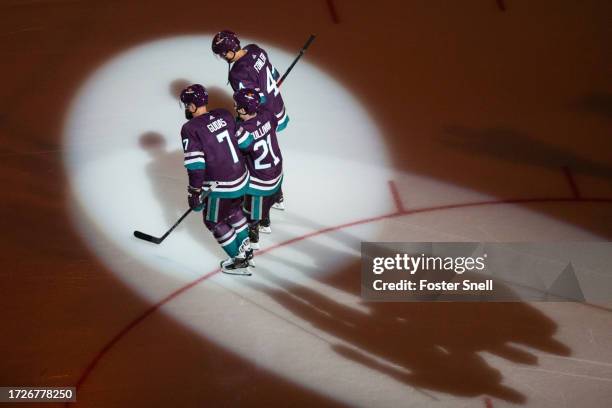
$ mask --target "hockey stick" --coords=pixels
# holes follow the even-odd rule
[[[314,40],[317,37],[313,34],[311,34],[309,38],[305,44],[302,48],[297,56],[283,75],[277,82],[277,87],[280,87],[283,82],[288,75],[301,57],[302,57],[305,52]]]
[[[137,238],[156,244],[159,244],[164,241],[177,226],[193,211],[190,207],[175,223],[171,228],[160,237],[155,237],[137,230],[132,233]],[[202,199],[203,200],[212,192],[218,183],[217,182],[213,182],[208,190],[204,191]]]

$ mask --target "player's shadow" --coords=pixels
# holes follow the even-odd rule
[[[296,284],[260,267],[257,274],[274,283],[274,287],[255,282],[249,283],[267,294],[293,314],[340,340],[330,346],[341,356],[390,376],[420,390],[431,390],[466,397],[488,395],[514,403],[526,403],[526,396],[517,390],[502,384],[503,376],[478,353],[486,352],[518,364],[536,365],[538,360],[530,349],[566,356],[570,354],[570,349],[553,338],[558,326],[540,311],[524,302],[488,303],[472,302],[360,302],[369,309],[366,313],[341,303],[305,285]],[[302,264],[294,260],[269,254],[265,256],[308,277],[316,279],[331,288],[357,297],[361,296],[360,258],[355,255],[350,263],[331,274],[320,277],[322,270],[337,270],[331,266],[338,252],[310,239],[299,244],[299,251],[313,259],[314,266]],[[359,239],[345,230],[337,234],[333,233],[329,237],[342,242],[347,249],[355,249]],[[496,288],[511,294],[511,289],[496,282]]]
[[[179,101],[180,95],[183,89],[184,89],[190,85],[196,83],[183,78],[179,78],[171,82],[169,86],[169,90],[170,94],[175,100]]]
[[[205,86],[209,96],[209,104],[208,108],[209,110],[221,108],[228,110],[232,115],[234,112],[234,103],[231,91],[215,86],[208,86],[204,83],[201,84]],[[196,83],[185,79],[176,79],[169,84],[169,91],[172,97],[179,101],[181,91],[191,84]]]
[[[211,110],[220,108],[225,109],[234,115],[234,103],[232,95],[229,90],[214,86],[206,87],[209,95],[209,105]]]
[[[188,207],[186,192],[188,181],[183,164],[183,151],[179,149],[175,150],[168,150],[165,138],[157,132],[146,132],[140,136],[139,141],[140,146],[149,153],[151,159],[146,166],[146,173],[152,186],[154,198],[162,208],[165,225],[160,227],[160,231],[173,225]],[[210,249],[210,244],[205,238],[208,232],[203,224],[201,213],[188,217],[179,228],[185,228],[197,241]],[[177,146],[181,141],[177,136]],[[193,219],[197,217],[197,222]]]
[[[608,119],[612,119],[612,93],[602,91],[598,92],[594,91],[585,95],[572,104],[573,108],[580,112],[596,115]]]
[[[612,179],[612,166],[577,156],[574,152],[557,147],[549,145],[512,128],[503,127],[479,129],[462,126],[448,126],[439,140],[446,145],[459,150],[485,155],[512,162],[548,168],[556,171],[568,165],[574,172],[605,179]]]

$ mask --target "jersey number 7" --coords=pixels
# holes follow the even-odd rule
[[[229,132],[226,130],[216,135],[217,139],[219,143],[223,143],[224,138],[225,139],[229,147],[232,157],[234,163],[237,163],[239,160],[233,145],[231,142]]]

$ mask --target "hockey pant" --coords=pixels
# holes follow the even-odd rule
[[[249,224],[253,226],[257,225],[262,219],[266,220],[270,218],[270,210],[272,206],[277,200],[280,195],[282,190],[280,189],[274,194],[269,196],[265,196],[245,195],[244,210],[248,218]]]
[[[228,255],[233,258],[237,256],[240,252],[243,252],[249,248],[248,226],[247,219],[242,209],[242,198],[214,198],[208,197],[207,202],[204,222],[207,228],[212,232],[214,237]]]

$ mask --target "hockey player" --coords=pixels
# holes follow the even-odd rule
[[[245,155],[250,177],[245,203],[245,210],[249,218],[249,235],[252,249],[259,249],[259,224],[262,219],[269,219],[269,211],[281,189],[283,174],[282,166],[283,162],[276,135],[276,130],[278,123],[276,116],[268,110],[260,108],[260,100],[257,90],[249,88],[243,88],[234,93],[235,109],[241,120],[236,134],[238,146]]]
[[[204,223],[230,258],[220,263],[223,272],[250,276],[249,261],[252,256],[252,250],[249,243],[247,219],[241,208],[243,197],[248,187],[249,177],[243,156],[239,151],[235,135],[235,120],[228,110],[218,109],[207,112],[208,94],[205,88],[199,84],[193,84],[183,90],[180,95],[180,100],[184,105],[187,122],[182,126],[181,135],[184,152],[184,164],[187,170],[189,179],[188,192],[189,207],[196,211],[204,210]],[[208,196],[206,201],[202,200],[203,188],[210,186],[212,182],[217,182],[215,189]]]
[[[279,132],[285,129],[289,121],[289,117],[286,112],[283,100],[277,84],[280,74],[271,63],[266,52],[255,44],[250,44],[242,48],[236,34],[231,31],[225,30],[216,34],[212,42],[212,51],[226,60],[231,66],[229,73],[229,83],[235,92],[243,88],[256,89],[259,93],[263,105],[274,114],[278,122],[276,131]],[[283,195],[281,190],[273,207],[281,210],[285,210]],[[263,232],[268,232],[269,219],[262,220]]]

